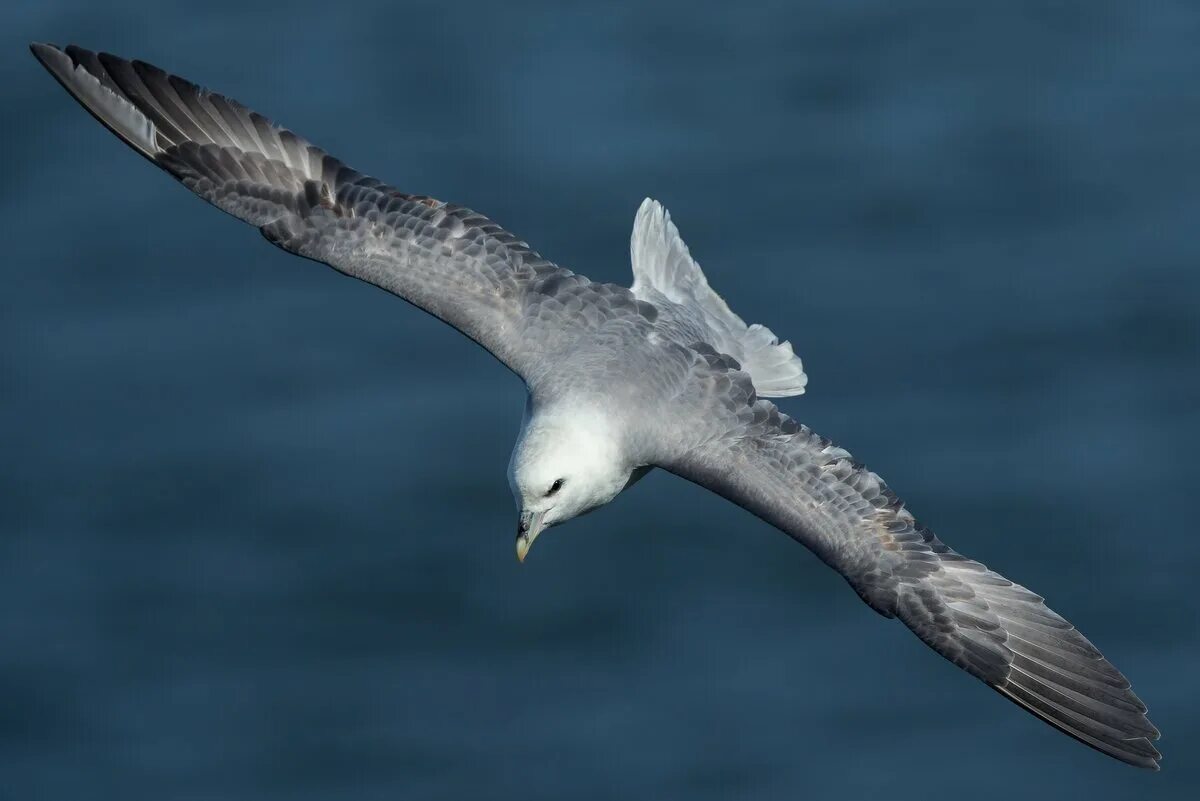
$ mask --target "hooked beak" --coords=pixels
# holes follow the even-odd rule
[[[535,513],[523,510],[519,517],[516,541],[516,554],[519,562],[523,562],[534,541],[544,528],[543,522],[545,511]]]

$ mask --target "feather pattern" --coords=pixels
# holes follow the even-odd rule
[[[690,447],[666,446],[658,464],[735,502],[800,541],[841,574],[864,601],[883,616],[898,618],[935,651],[1039,718],[1084,743],[1129,764],[1157,770],[1160,754],[1152,743],[1160,736],[1128,681],[1076,628],[1045,605],[1043,598],[951,549],[918,522],[880,477],[856,461],[845,450],[788,417],[769,402],[758,399],[748,376],[724,355],[698,350],[675,398],[680,423],[665,440],[690,439]]]
[[[81,104],[117,136],[206,201],[259,229],[271,243],[388,290],[459,329],[528,381],[549,352],[566,347],[597,326],[649,313],[649,304],[639,303],[628,289],[589,281],[551,263],[501,226],[466,207],[400,191],[351,168],[299,136],[238,103],[146,63],[78,48],[33,44],[32,53]],[[587,304],[591,314],[563,313],[564,304]]]
[[[464,207],[400,191],[357,171],[243,105],[147,64],[78,48],[35,44],[32,52],[77,101],[122,140],[206,201],[256,227],[273,244],[390,291],[461,330],[525,379],[533,408],[584,409],[612,432],[632,482],[659,465],[739,504],[799,540],[845,577],[862,599],[883,615],[900,619],[937,652],[1036,716],[1094,748],[1133,765],[1157,769],[1156,730],[1127,680],[1072,625],[1048,608],[1041,597],[952,550],[919,523],[878,476],[759,396],[799,394],[806,380],[798,359],[765,328],[745,325],[708,285],[664,210],[652,202],[640,211],[632,246],[636,281],[632,289],[592,281],[552,264],[498,224]]]

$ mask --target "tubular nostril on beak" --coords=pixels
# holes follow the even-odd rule
[[[542,529],[541,522],[543,513],[536,514],[522,510],[518,520],[516,542],[516,550],[518,561],[523,562],[530,547]]]

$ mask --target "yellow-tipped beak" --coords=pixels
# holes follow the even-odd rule
[[[533,543],[541,532],[543,528],[543,520],[545,512],[534,513],[522,511],[519,518],[516,542],[516,553],[518,561],[523,563]]]

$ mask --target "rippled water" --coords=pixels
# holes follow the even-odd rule
[[[0,466],[0,793],[5,798],[301,799],[920,798],[1173,798],[1198,784],[1195,462],[1200,436],[1200,96],[1200,9],[1193,3],[773,3],[756,10],[678,3],[568,10],[563,4],[293,2],[276,12],[252,3],[97,3],[61,0],[0,10],[3,138]],[[464,202],[498,219],[553,259],[600,280],[628,280],[627,230],[646,193],[666,202],[711,279],[738,312],[792,338],[810,370],[810,394],[782,405],[868,462],[950,544],[1042,592],[1129,674],[1163,732],[1164,772],[1147,775],[1098,756],[1019,712],[860,603],[839,578],[784,536],[696,487],[656,474],[609,508],[550,533],[523,567],[512,557],[513,510],[503,472],[524,401],[520,382],[469,342],[383,293],[277,251],[159,175],[85,116],[23,50],[28,40],[69,41],[147,59],[237,97],[400,188]]]

